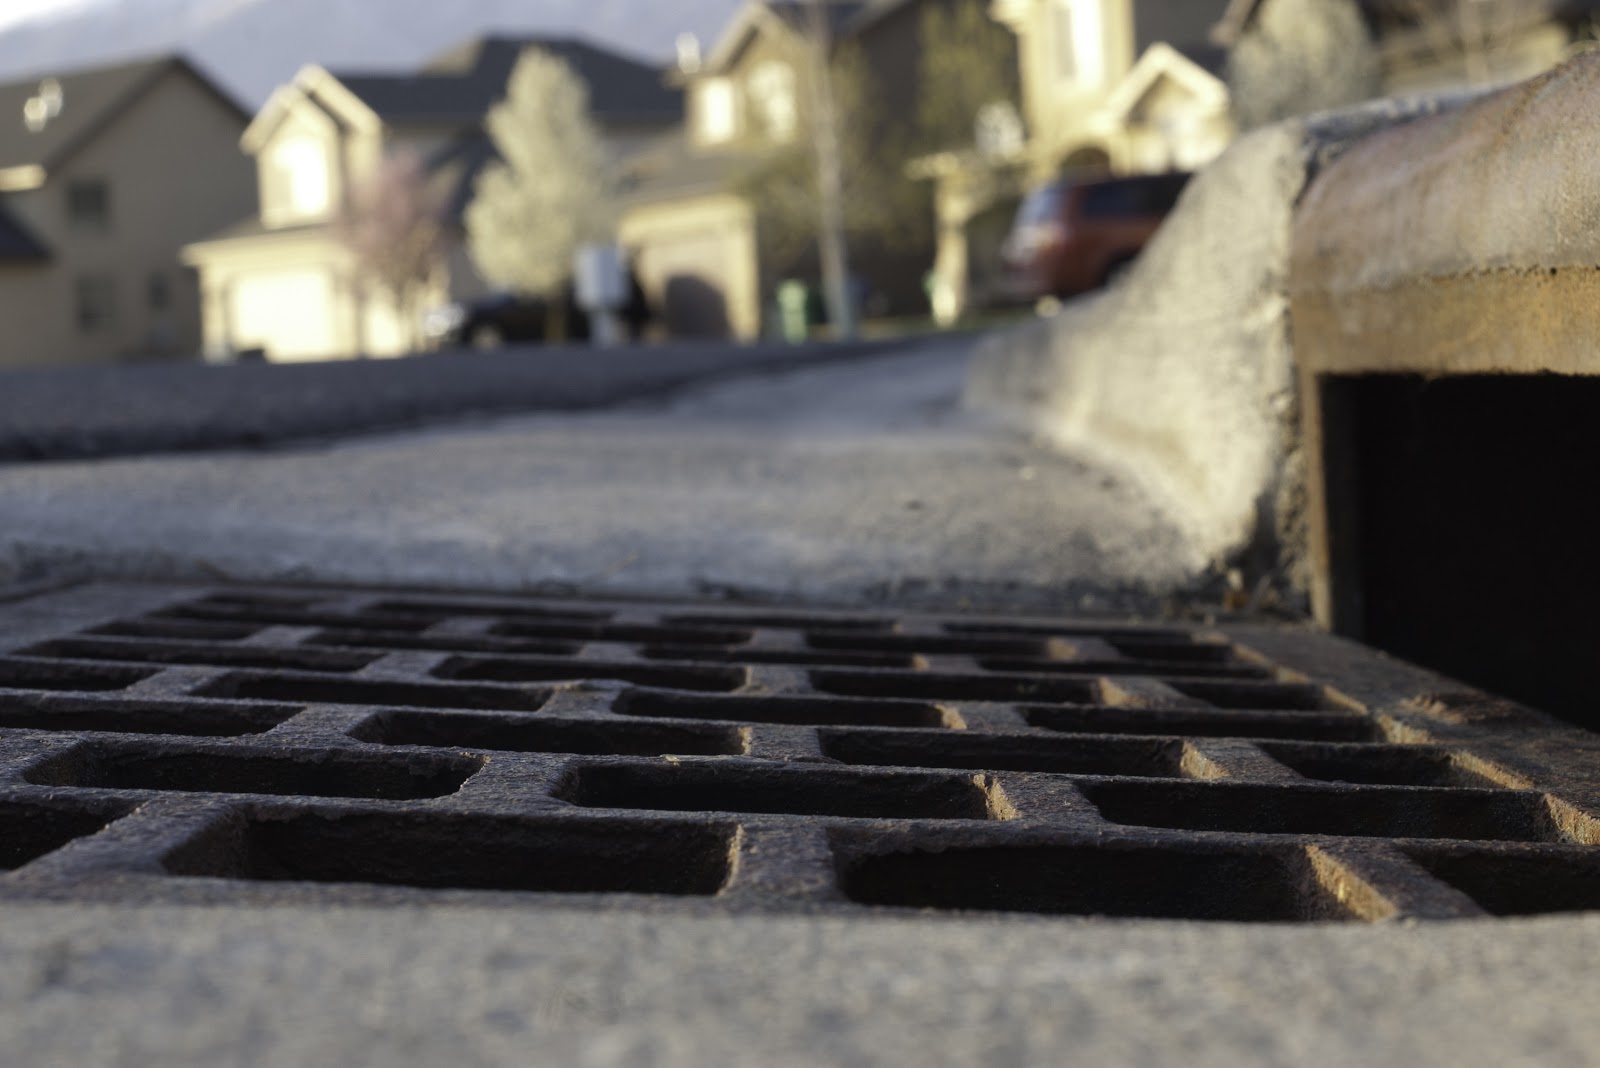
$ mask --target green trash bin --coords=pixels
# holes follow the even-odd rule
[[[786,342],[796,344],[804,342],[809,336],[811,317],[811,289],[804,281],[791,279],[781,282],[777,288],[777,300],[781,335]]]

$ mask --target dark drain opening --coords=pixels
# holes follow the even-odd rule
[[[1414,852],[1413,857],[1435,876],[1461,890],[1493,915],[1510,916],[1600,910],[1600,856],[1588,850],[1545,854],[1483,854]]]
[[[1022,701],[1039,702],[1090,703],[1095,700],[1096,688],[1092,681],[1042,677],[999,675],[964,675],[915,672],[856,672],[819,670],[810,673],[812,685],[822,692],[859,697],[893,697],[929,700],[1011,702]]]
[[[1377,787],[1340,789],[1331,787],[1283,787],[1242,783],[1127,783],[1106,781],[1081,784],[1084,793],[1106,819],[1119,824],[1199,831],[1493,841],[1565,841],[1541,794],[1507,791],[1438,790]]]
[[[564,721],[443,713],[383,712],[368,718],[350,733],[359,740],[391,745],[408,745],[510,751],[514,752],[636,756],[685,755],[739,755],[745,751],[744,735],[739,729],[587,720]]]
[[[1322,781],[1377,785],[1450,787],[1486,789],[1500,785],[1455,763],[1448,751],[1417,746],[1300,746],[1263,743],[1262,748],[1277,760],[1304,776]]]
[[[548,692],[521,689],[353,680],[307,678],[261,673],[232,673],[217,680],[200,690],[200,696],[330,704],[526,711],[534,711],[543,706],[549,698]]]
[[[822,735],[823,752],[831,758],[856,765],[945,768],[1093,775],[1167,777],[1182,777],[1183,742],[1173,739],[1052,738],[1033,735],[1001,736],[943,732],[934,733],[825,731]]]
[[[249,880],[392,885],[428,889],[683,895],[714,895],[726,881],[733,830],[727,826],[598,822],[539,823],[522,819],[449,815],[264,815],[236,820],[165,857],[166,868],[175,875]]]
[[[1028,725],[1059,732],[1093,734],[1176,735],[1196,737],[1286,739],[1333,741],[1374,741],[1382,735],[1372,720],[1353,714],[1326,714],[1291,712],[1256,712],[1177,708],[1169,709],[1115,708],[1044,708],[1026,708],[1023,713]]]
[[[87,809],[50,806],[25,802],[0,802],[0,871],[14,870],[68,844],[75,839],[96,833],[113,820],[126,813],[126,809],[91,808]]]
[[[358,653],[315,649],[279,649],[247,646],[223,647],[177,642],[69,639],[42,643],[22,651],[24,656],[90,660],[207,665],[249,668],[275,668],[316,672],[353,672],[369,665],[383,654],[379,652]]]
[[[888,819],[982,820],[990,818],[988,791],[970,779],[910,775],[864,776],[826,770],[698,765],[609,766],[597,765],[572,769],[555,792],[556,797],[584,807],[642,810],[796,815]]]
[[[454,793],[484,764],[483,758],[433,758],[398,761],[355,757],[349,754],[312,752],[301,757],[244,755],[219,751],[179,753],[87,744],[30,769],[24,777],[33,784],[59,787],[408,800],[441,797]]]
[[[32,662],[0,659],[0,688],[52,691],[108,692],[122,690],[153,675],[155,670],[124,668],[98,664],[43,662]]]
[[[1247,922],[1284,922],[1353,919],[1334,896],[1321,887],[1303,851],[1205,852],[1169,848],[1040,846],[969,848],[846,859],[841,864],[843,889],[849,898],[862,904],[930,909],[977,910],[1108,917]]]
[[[233,737],[262,733],[280,725],[301,710],[298,706],[238,705],[215,703],[114,702],[92,703],[67,697],[48,698],[35,695],[17,695],[0,698],[0,729],[25,729],[58,732],[157,734],[203,737]]]
[[[515,683],[584,680],[615,680],[643,686],[714,692],[730,692],[744,685],[748,676],[745,669],[686,665],[660,668],[648,665],[617,664],[580,660],[543,660],[536,658],[502,659],[458,657],[442,663],[434,672],[438,677],[471,681]]]
[[[1382,376],[1322,379],[1332,593],[1329,613],[1334,629],[1397,655],[1593,729],[1600,727],[1591,677],[1600,576],[1594,562],[1596,529],[1600,529],[1600,452],[1595,445],[1595,412],[1600,409],[1600,378],[1556,375]]]
[[[674,694],[628,691],[619,696],[613,710],[622,715],[800,726],[862,726],[930,728],[947,726],[945,714],[933,705],[909,702],[881,702],[807,698],[701,698]]]

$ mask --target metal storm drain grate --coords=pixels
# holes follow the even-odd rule
[[[355,591],[92,585],[0,605],[0,899],[196,902],[544,902],[700,910],[961,910],[1244,921],[1439,919],[1600,908],[1600,739],[1329,638],[1289,628],[1110,626],[1030,620],[804,613]]]

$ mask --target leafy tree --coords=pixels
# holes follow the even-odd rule
[[[353,189],[350,203],[340,219],[337,229],[340,239],[353,256],[361,275],[385,294],[406,331],[408,341],[414,348],[417,342],[419,301],[428,294],[446,255],[446,232],[443,220],[443,198],[430,186],[424,163],[417,153],[406,151],[385,158],[375,171]]]
[[[465,217],[471,254],[486,279],[509,290],[530,295],[552,296],[570,277],[574,253],[581,244],[606,237],[612,225],[612,188],[605,147],[590,117],[587,87],[564,62],[539,49],[526,50],[510,78],[506,99],[491,110],[486,123],[500,158],[482,173]]]
[[[920,97],[916,136],[921,152],[932,152],[968,149],[973,145],[976,122],[984,109],[996,104],[1018,105],[1020,76],[1015,36],[991,17],[985,0],[954,0],[950,4],[927,3],[921,12],[922,53],[919,74]]]

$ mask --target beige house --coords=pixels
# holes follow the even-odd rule
[[[87,363],[194,356],[201,348],[200,296],[195,278],[180,263],[181,247],[238,217],[256,202],[256,172],[237,152],[237,142],[250,117],[185,59],[168,58],[0,85],[0,325],[0,366]]]
[[[1018,34],[1026,141],[1003,152],[949,153],[919,161],[914,173],[936,181],[939,246],[935,272],[941,318],[953,319],[962,313],[994,250],[973,248],[972,220],[1011,201],[1028,188],[1069,172],[1135,174],[1197,169],[1225,149],[1234,134],[1222,72],[1225,52],[1210,41],[1211,30],[1228,8],[1228,0],[994,0],[991,14]]]
[[[785,276],[815,277],[814,253],[781,262],[764,237],[758,207],[737,191],[740,177],[762,160],[797,146],[806,110],[804,69],[812,30],[810,0],[747,0],[704,56],[694,47],[682,54],[676,78],[686,89],[687,117],[684,131],[634,160],[620,228],[620,241],[633,252],[641,282],[653,304],[664,310],[668,331],[675,336],[754,339],[763,329],[763,304]],[[919,92],[922,7],[935,0],[831,0],[828,8],[834,45],[858,48],[873,78],[883,114],[914,116]],[[907,290],[919,304],[927,254],[858,247],[851,249],[851,270],[885,301],[905,303]]]
[[[515,64],[526,47],[539,47],[565,60],[589,87],[593,117],[617,158],[627,157],[680,121],[681,95],[663,85],[659,69],[578,40],[487,38],[456,47],[413,75],[335,74],[312,65],[272,96],[239,142],[259,171],[261,197],[250,218],[185,249],[185,259],[199,269],[204,294],[206,353],[215,360],[253,351],[279,361],[397,355],[412,349],[415,327],[363,276],[339,237],[336,222],[353,189],[388,155],[410,151],[424,160],[428,174],[448,199],[455,243],[436,282],[438,302],[484,296],[486,289],[462,243],[459,223],[481,169],[495,157],[483,124],[488,111],[503,97]]]

